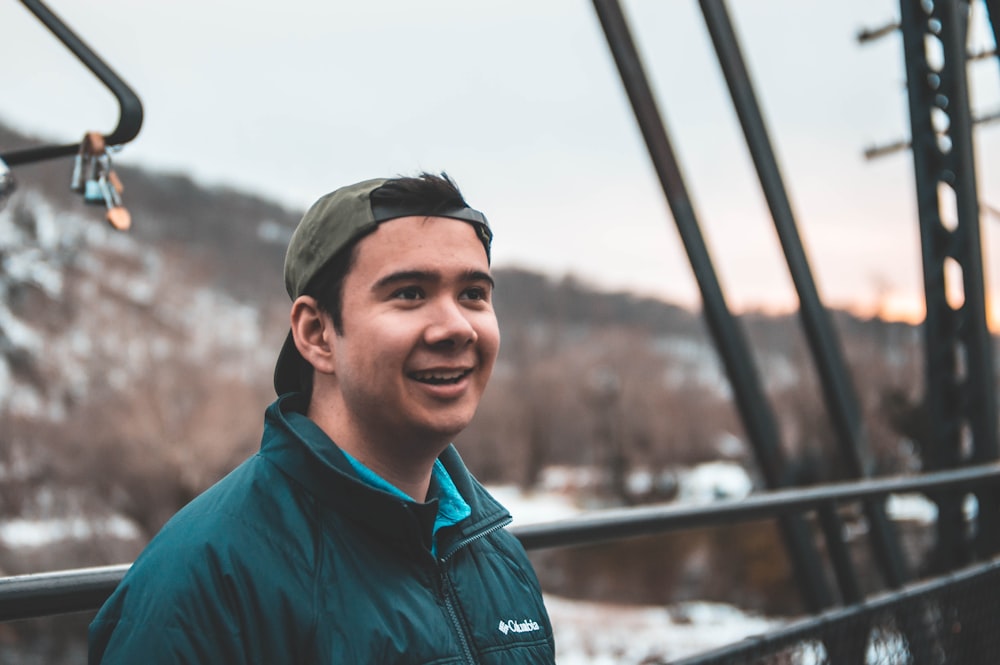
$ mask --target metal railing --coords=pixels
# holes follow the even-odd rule
[[[1000,558],[888,592],[849,606],[825,611],[759,635],[685,658],[671,661],[671,665],[762,665],[766,663],[887,663],[949,663],[953,665],[991,664],[1000,661],[1000,634],[995,629],[997,589],[1000,584]],[[968,601],[978,595],[973,604]]]
[[[107,146],[116,146],[130,142],[138,135],[143,121],[143,108],[140,99],[128,84],[70,28],[40,0],[21,0],[22,4],[29,10],[86,66],[114,96],[119,106],[119,118],[114,129],[103,137]],[[2,153],[0,158],[10,166],[22,165],[55,158],[75,155],[80,147],[79,143],[36,146]]]
[[[693,528],[737,523],[816,510],[824,506],[882,498],[890,494],[953,492],[964,493],[988,485],[1000,485],[1000,464],[992,463],[974,467],[912,476],[885,478],[759,493],[743,499],[696,506],[674,504],[594,511],[566,520],[515,527],[510,530],[529,550],[582,545]],[[97,609],[112,592],[131,564],[124,564],[0,578],[0,622]]]

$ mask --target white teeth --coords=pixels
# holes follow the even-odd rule
[[[450,372],[415,372],[410,375],[416,380],[434,382],[453,382],[459,380],[468,374],[471,370],[462,370]]]

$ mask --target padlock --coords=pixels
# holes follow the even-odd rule
[[[116,172],[112,169],[108,169],[107,178],[110,183],[113,187],[120,197],[124,192],[124,186]]]
[[[71,179],[71,190],[77,192],[84,193],[84,172],[86,159],[84,153],[84,147],[82,143],[74,159],[74,164]]]
[[[107,209],[106,221],[117,230],[127,230],[131,224],[131,214],[123,207],[122,196],[124,188],[120,179],[111,166],[111,160],[106,148],[103,136],[97,132],[88,132],[81,143],[74,166],[71,182],[71,189],[82,192],[85,203],[97,205],[103,204]]]
[[[74,165],[71,177],[71,190],[86,194],[87,190],[86,181],[91,180],[96,180],[100,174],[93,172],[100,166],[93,161],[106,153],[104,137],[98,132],[88,132],[84,136],[74,160]]]
[[[93,205],[106,205],[106,201],[105,194],[99,180],[88,179],[85,183],[84,188],[84,202]]]
[[[102,174],[97,183],[99,187],[103,201],[108,209],[122,206],[121,197],[116,189],[106,176],[106,174]]]
[[[106,181],[107,175],[110,169],[110,158],[105,154],[88,156],[85,168],[86,172],[86,179],[84,185],[84,202],[95,205],[104,204],[108,207],[114,207],[108,201],[108,193],[104,190],[112,188]]]
[[[122,206],[117,206],[108,210],[106,214],[106,221],[117,230],[122,231],[129,230],[131,223],[130,213]]]

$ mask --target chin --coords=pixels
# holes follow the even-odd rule
[[[471,422],[472,417],[464,417],[445,420],[439,420],[435,422],[426,423],[423,429],[428,439],[434,439],[442,442],[445,444],[451,443],[455,437],[459,435]]]

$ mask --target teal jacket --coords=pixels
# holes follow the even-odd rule
[[[512,519],[470,474],[451,446],[439,458],[472,515],[434,533],[437,499],[421,505],[364,483],[341,451],[310,421],[292,415],[302,407],[295,394],[280,398],[266,410],[262,450],[176,514],[143,551],[90,626],[90,664],[176,663],[197,664],[502,664],[554,662],[553,635],[535,575],[520,543],[503,529]]]

